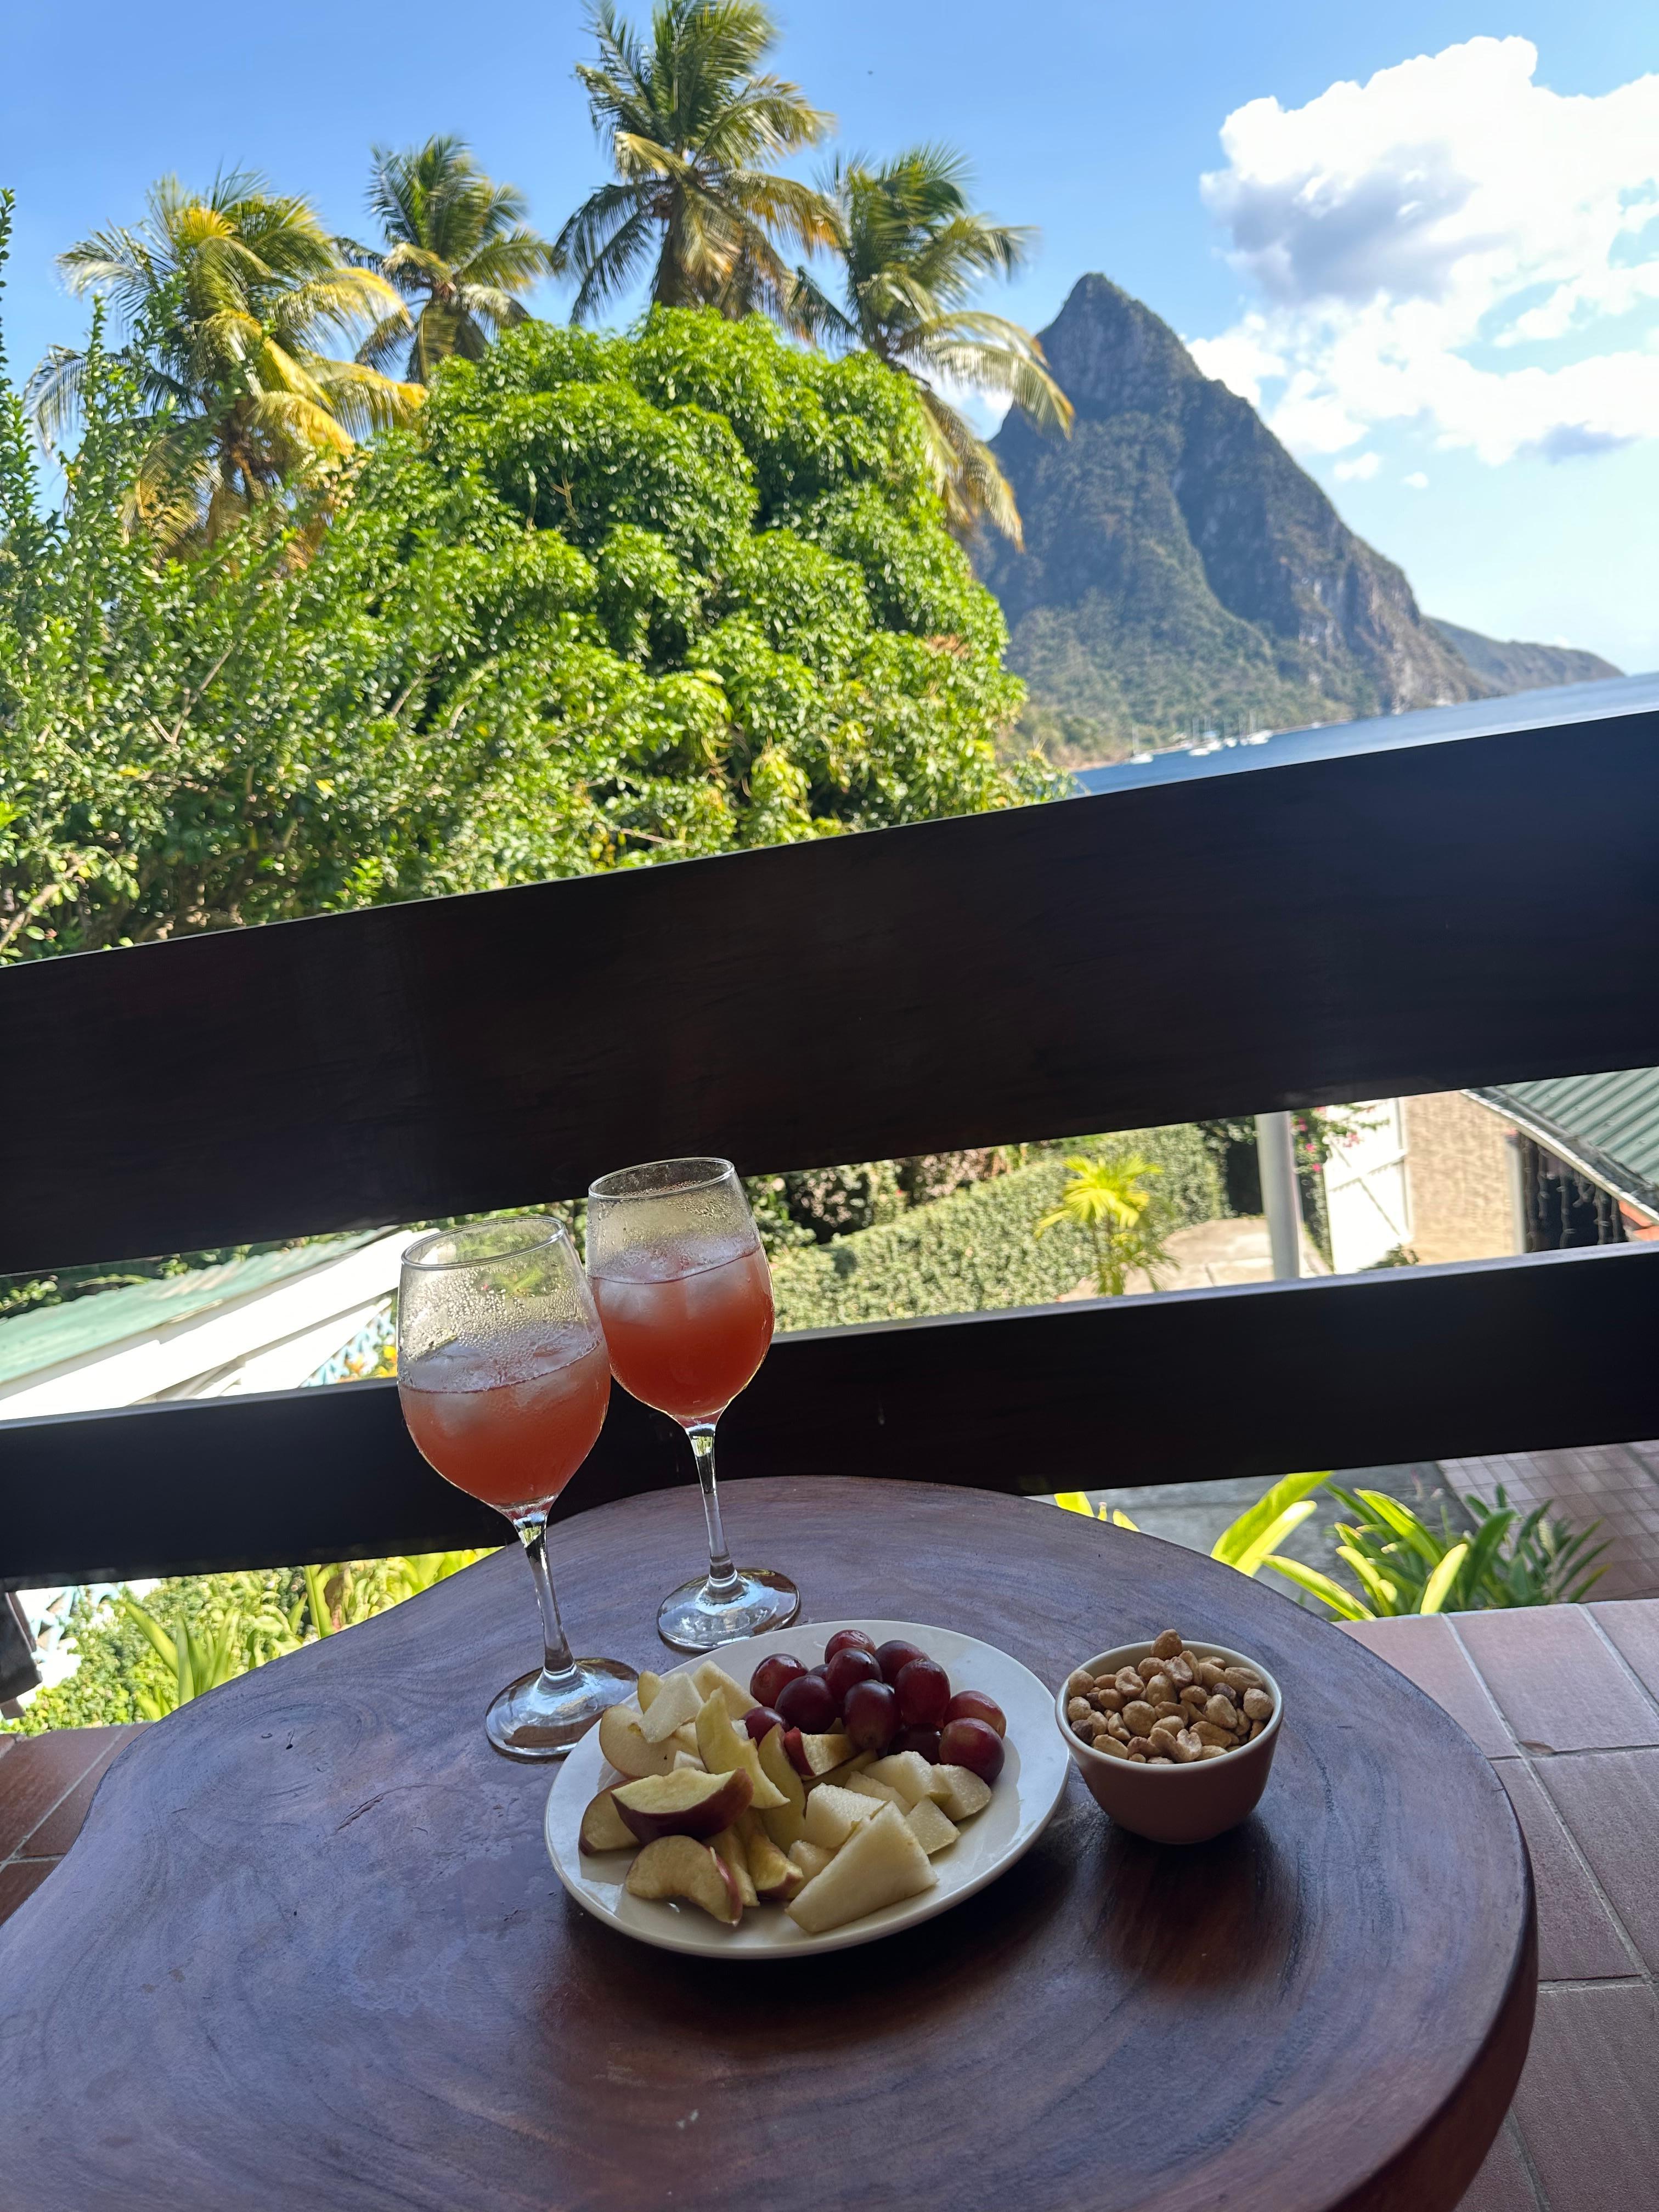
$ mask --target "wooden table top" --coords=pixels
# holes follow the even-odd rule
[[[1297,2212],[1455,2206],[1499,2125],[1525,2057],[1535,1990],[1531,1875],[1507,1797],[1484,1759],[1437,1705],[1370,1652],[1263,1588],[1190,1553],[1024,1501],[921,1484],[774,1480],[732,1485],[728,1519],[738,1552],[793,1572],[812,1618],[900,1617],[957,1626],[1000,1644],[1052,1682],[1079,1656],[1170,1626],[1261,1656],[1285,1690],[1287,1716],[1267,1796],[1245,1827],[1196,1850],[1159,1850],[1112,1827],[1074,1777],[1048,1833],[1016,1869],[953,1911],[877,1945],[781,1966],[712,1964],[632,1944],[564,1897],[540,1841],[548,1774],[496,1758],[481,1732],[483,1705],[537,1644],[530,1577],[507,1552],[377,1620],[244,1677],[143,1733],[111,1768],[76,1848],[0,1932],[8,2191],[38,2212],[218,2212],[234,2203],[272,2212],[545,2212],[896,2205],[1076,2212]],[[651,1662],[654,1603],[696,1558],[701,1518],[691,1485],[582,1515],[558,1529],[558,1581],[578,1647]]]

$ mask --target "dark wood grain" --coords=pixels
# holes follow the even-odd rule
[[[16,966],[0,970],[0,1057],[19,1068],[58,1067],[71,1039],[79,1079],[55,1088],[49,1130],[0,1163],[0,1272],[422,1218],[580,1193],[595,1173],[628,1160],[709,1150],[763,1170],[1633,1065],[1659,1058],[1651,951],[1659,933],[1659,715],[1639,714],[1315,761],[884,832]],[[1595,834],[1563,834],[1564,776],[1573,820]]]
[[[721,1424],[721,1464],[732,1474],[929,1476],[1005,1492],[1279,1474],[1608,1441],[1659,1432],[1659,1248],[1629,1245],[1516,1261],[1393,1271],[1324,1281],[1079,1303],[1029,1311],[799,1334],[778,1339],[758,1376]],[[412,1449],[390,1382],[172,1404],[0,1425],[0,1587],[334,1559],[495,1541],[497,1516],[439,1480]],[[617,1389],[600,1443],[561,1503],[564,1513],[686,1480],[684,1436]]]
[[[1174,1623],[1261,1656],[1285,1686],[1288,1715],[1267,1797],[1243,1830],[1192,1852],[1163,1852],[1109,1827],[1074,1778],[1049,1833],[1015,1871],[953,1911],[881,1945],[774,1969],[678,1958],[631,1943],[564,1898],[539,1840],[547,1777],[495,1759],[479,1725],[485,1700],[534,1645],[529,1578],[505,1553],[380,1620],[242,1679],[148,1730],[112,1767],[75,1850],[0,1932],[6,2052],[6,2196],[35,2212],[651,2212],[870,2206],[1054,2212],[1449,2212],[1480,2163],[1517,2080],[1531,2026],[1535,1967],[1530,1872],[1507,1798],[1473,1745],[1428,1699],[1370,1653],[1255,1584],[1183,1551],[1031,1504],[923,1486],[763,1482],[735,1487],[727,1519],[738,1549],[795,1572],[812,1614],[933,1620],[994,1640],[1051,1680],[1076,1656]],[[696,1556],[698,1514],[690,1487],[587,1513],[560,1532],[558,1571],[579,1646],[649,1661],[653,1602]]]

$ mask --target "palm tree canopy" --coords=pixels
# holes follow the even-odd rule
[[[154,433],[137,491],[137,505],[174,538],[198,530],[213,538],[253,500],[320,455],[349,452],[357,436],[408,418],[422,393],[328,349],[370,324],[407,313],[387,280],[373,270],[350,266],[307,201],[272,193],[260,176],[222,173],[206,195],[193,193],[171,175],[151,188],[143,223],[98,231],[58,258],[70,289],[102,295],[129,329],[139,386]],[[41,362],[25,392],[43,439],[50,443],[76,416],[86,357],[57,347]]]
[[[571,318],[580,323],[629,288],[654,253],[651,301],[662,305],[712,304],[735,316],[761,307],[781,314],[793,284],[776,244],[781,239],[808,252],[832,239],[830,210],[812,188],[773,173],[787,155],[820,141],[834,118],[810,106],[798,87],[761,69],[778,33],[763,0],[655,0],[648,40],[617,14],[612,0],[592,0],[588,20],[599,51],[597,63],[577,65],[596,130],[610,152],[617,179],[595,190],[564,225],[556,248],[580,280]]]
[[[526,319],[521,295],[560,265],[555,247],[526,224],[526,202],[514,185],[497,183],[480,170],[465,143],[453,136],[435,136],[416,149],[373,149],[368,206],[380,222],[385,246],[376,248],[343,242],[351,262],[380,276],[414,312],[412,331],[407,311],[389,312],[379,319],[358,353],[359,361],[385,368],[408,344],[402,373],[408,382],[425,385],[444,357],[479,360],[499,331]]]
[[[789,299],[791,317],[820,342],[866,349],[919,383],[939,485],[954,526],[966,531],[983,515],[1019,543],[1019,524],[1011,490],[991,454],[939,386],[965,388],[1009,399],[1044,428],[1069,434],[1073,410],[1049,374],[1038,340],[1011,319],[972,308],[968,303],[984,278],[1014,275],[1028,256],[1033,234],[1028,228],[998,224],[969,205],[968,167],[961,155],[944,146],[922,144],[876,167],[858,156],[837,162],[824,181],[824,196],[834,210],[839,298],[800,270]]]

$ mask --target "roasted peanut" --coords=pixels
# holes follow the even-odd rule
[[[1231,1700],[1224,1692],[1217,1691],[1209,1697],[1205,1708],[1205,1718],[1218,1726],[1231,1731],[1237,1729],[1238,1722],[1237,1711]]]
[[[1172,1719],[1183,1723],[1186,1717],[1186,1709],[1172,1699],[1154,1702],[1154,1712],[1160,1721]]]
[[[1123,1720],[1134,1735],[1140,1736],[1148,1735],[1158,1716],[1152,1705],[1144,1699],[1138,1699],[1125,1705],[1122,1715]]]
[[[1079,1695],[1072,1697],[1069,1700],[1066,1708],[1066,1718],[1075,1725],[1089,1716],[1092,1711],[1085,1697]]]
[[[1180,1763],[1190,1763],[1197,1760],[1200,1755],[1203,1747],[1199,1738],[1189,1729],[1182,1729],[1176,1739],[1175,1756]]]
[[[1127,1698],[1136,1698],[1140,1696],[1143,1686],[1141,1677],[1134,1668],[1126,1664],[1115,1675],[1113,1686]]]
[[[1155,1705],[1172,1699],[1175,1695],[1175,1686],[1168,1675],[1160,1670],[1146,1681],[1145,1693],[1148,1700]]]
[[[1251,1687],[1245,1690],[1243,1699],[1243,1710],[1245,1716],[1253,1722],[1264,1722],[1271,1717],[1273,1705],[1270,1694],[1261,1687]]]
[[[1200,1759],[1211,1759],[1225,1756],[1227,1752],[1231,1747],[1212,1744],[1205,1744],[1200,1753]]]
[[[1162,1662],[1149,1656],[1136,1663],[1135,1670],[1143,1685],[1149,1684],[1162,1670]]]
[[[1128,1747],[1131,1756],[1149,1757],[1153,1748],[1149,1736],[1138,1735],[1130,1740]]]
[[[1067,1680],[1066,1688],[1069,1697],[1085,1697],[1094,1686],[1094,1679],[1085,1669],[1079,1668],[1073,1671]]]
[[[1223,1680],[1225,1686],[1237,1698],[1247,1692],[1261,1686],[1261,1679],[1252,1668],[1233,1664],[1224,1668]]]
[[[1164,1662],[1164,1672],[1178,1692],[1192,1685],[1194,1680],[1193,1670],[1183,1656],[1178,1655]]]
[[[1231,1730],[1204,1719],[1197,1722],[1191,1731],[1201,1743],[1227,1748],[1234,1748],[1235,1738]]]
[[[1225,1670],[1218,1661],[1209,1659],[1200,1661],[1197,1671],[1197,1680],[1207,1689],[1213,1689],[1222,1683]]]
[[[1152,1653],[1154,1657],[1164,1660],[1177,1656],[1182,1648],[1182,1640],[1179,1633],[1172,1630],[1165,1630],[1152,1644]]]
[[[1183,1711],[1202,1713],[1208,1701],[1209,1693],[1200,1685],[1194,1684],[1180,1692],[1179,1702]]]
[[[1128,1753],[1126,1747],[1107,1733],[1103,1732],[1095,1740],[1095,1748],[1120,1759],[1127,1759]]]
[[[1113,1687],[1097,1687],[1091,1694],[1091,1701],[1098,1711],[1104,1712],[1121,1712],[1125,1701],[1122,1692]]]

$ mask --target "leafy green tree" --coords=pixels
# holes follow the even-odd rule
[[[987,392],[1014,402],[1041,428],[1069,434],[1073,409],[1050,375],[1037,339],[1013,321],[970,307],[975,289],[986,276],[1013,275],[1024,263],[1033,234],[1029,228],[997,223],[969,206],[967,164],[946,147],[922,144],[875,167],[859,158],[837,162],[826,181],[825,195],[834,210],[832,244],[840,297],[822,287],[807,270],[799,273],[788,302],[788,318],[823,343],[845,349],[861,347],[915,382],[927,429],[931,462],[953,526],[965,532],[984,518],[1018,544],[1021,528],[1012,492],[989,451],[941,390],[942,385]]]
[[[1068,1178],[1056,1205],[1041,1217],[1033,1231],[1038,1239],[1063,1224],[1082,1229],[1093,1249],[1097,1292],[1102,1296],[1123,1294],[1129,1273],[1141,1269],[1155,1282],[1156,1269],[1170,1263],[1162,1240],[1159,1209],[1147,1179],[1162,1174],[1162,1167],[1135,1152],[1099,1160],[1081,1155],[1066,1159]]]
[[[357,435],[407,421],[422,395],[365,364],[325,350],[363,325],[409,319],[386,277],[349,264],[306,200],[275,195],[257,174],[222,173],[204,196],[167,176],[152,187],[143,222],[97,232],[58,258],[70,289],[105,297],[131,333],[145,436],[126,511],[172,546],[200,537],[211,543],[259,501],[319,457],[349,453]],[[88,353],[61,346],[51,349],[25,392],[43,438],[54,441],[79,417],[88,400]]]
[[[564,225],[556,248],[580,279],[572,316],[580,324],[629,289],[655,255],[649,297],[662,306],[713,305],[733,318],[759,309],[779,313],[793,287],[777,242],[782,239],[809,251],[831,237],[830,212],[817,192],[775,172],[780,160],[823,138],[834,118],[810,106],[798,87],[760,69],[778,33],[763,0],[655,0],[647,42],[608,0],[593,0],[588,20],[599,52],[597,63],[577,65],[597,131],[610,152],[617,179],[594,191]]]
[[[382,226],[383,248],[347,245],[349,259],[382,278],[408,305],[385,313],[359,350],[358,360],[385,369],[403,356],[402,376],[411,384],[428,385],[439,362],[453,356],[477,362],[500,332],[525,320],[528,313],[520,295],[558,266],[554,247],[526,225],[526,202],[515,186],[496,183],[478,168],[466,144],[453,136],[437,136],[414,150],[374,147],[369,207]]]
[[[213,547],[166,562],[122,531],[120,512],[150,428],[132,369],[93,339],[84,380],[86,422],[64,514],[39,520],[32,449],[10,395],[0,396],[0,959],[15,959],[977,811],[1048,789],[998,768],[994,741],[1018,712],[1021,687],[1001,669],[1002,618],[944,526],[915,388],[862,354],[837,362],[789,347],[764,320],[663,310],[632,340],[531,323],[505,335],[480,363],[446,363],[418,419],[327,471],[290,504],[266,500]]]

